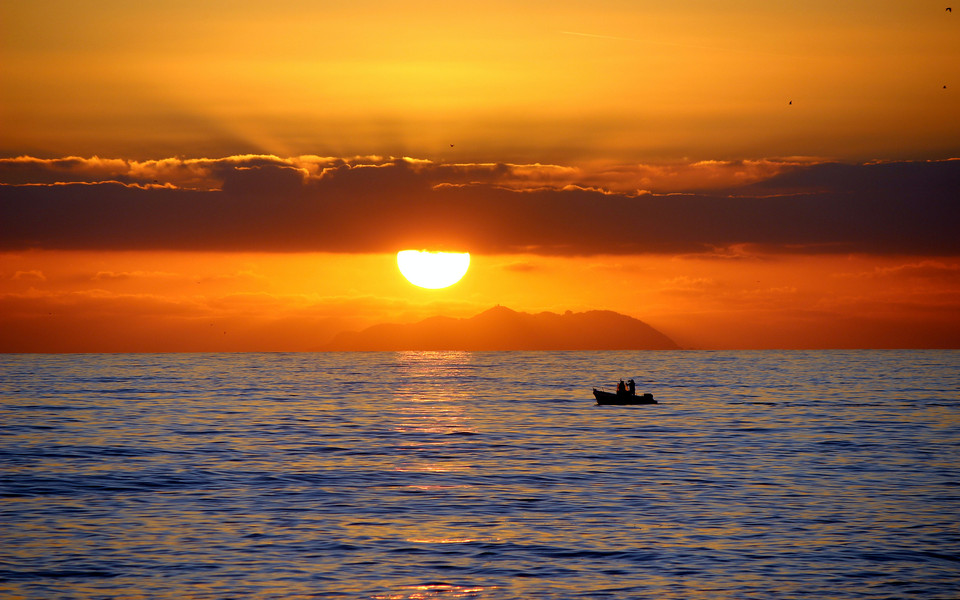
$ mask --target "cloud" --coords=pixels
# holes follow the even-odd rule
[[[112,181],[127,184],[167,186],[186,189],[209,190],[221,188],[225,179],[239,170],[275,167],[288,167],[307,171],[310,167],[317,171],[329,166],[343,163],[342,159],[326,158],[313,156],[294,159],[284,159],[271,155],[239,155],[215,159],[184,159],[174,158],[141,161],[137,160],[70,157],[59,159],[43,159],[26,156],[11,158],[0,158],[0,182],[14,185],[68,183],[102,183]]]
[[[30,270],[28,271],[16,271],[12,276],[12,280],[29,281],[46,281],[47,278],[43,272],[39,270]]]
[[[660,282],[660,292],[669,295],[698,297],[709,294],[715,295],[718,284],[714,279],[702,277],[692,277],[684,275]]]
[[[10,184],[16,184],[70,182],[92,182],[108,180],[123,180],[125,174],[130,173],[130,162],[119,159],[111,159],[71,157],[56,159],[43,159],[26,156],[12,158],[0,158],[0,181]]]
[[[926,194],[939,195],[960,189],[960,159],[935,161],[883,162],[862,164],[828,163],[811,164],[803,168],[790,169],[742,188],[744,193],[753,194],[768,192],[774,194],[825,192],[857,194],[865,192],[888,194],[892,191],[920,196]]]
[[[960,284],[960,264],[953,264],[936,261],[926,260],[918,262],[892,266],[876,267],[870,271],[855,273],[847,273],[836,275],[843,278],[878,279],[893,279],[921,281],[926,280],[949,282]]]
[[[522,262],[513,262],[502,267],[503,270],[512,272],[523,273],[528,273],[542,270],[542,267],[527,261]]]
[[[181,278],[184,276],[174,273],[154,271],[150,272],[144,271],[124,271],[120,272],[112,271],[99,271],[90,277],[90,281],[124,281],[150,279],[162,279]]]
[[[247,154],[217,158],[136,160],[69,157],[58,159],[43,159],[32,157],[0,158],[0,183],[15,185],[36,184],[118,182],[128,184],[168,186],[185,189],[206,190],[220,189],[233,172],[251,169],[287,168],[299,170],[309,178],[320,178],[344,168],[385,167],[402,164],[434,185],[490,184],[512,189],[561,188],[570,186],[633,194],[640,190],[662,193],[726,188],[760,181],[811,162],[803,159],[740,161],[707,161],[648,165],[642,164],[615,164],[600,162],[579,166],[543,164],[479,163],[437,163],[427,160],[376,156],[326,157],[311,155],[283,158],[272,155]]]
[[[0,249],[35,249],[391,252],[403,247],[457,248],[488,254],[529,252],[550,255],[693,253],[740,256],[745,252],[958,255],[960,160],[866,164],[698,163],[687,168],[703,175],[715,167],[717,189],[680,193],[628,193],[614,189],[623,184],[625,169],[614,169],[610,187],[597,180],[599,171],[551,165],[437,164],[409,159],[299,157],[292,159],[255,155],[214,160],[129,162],[126,173],[113,161],[44,161],[17,159],[0,165],[0,174],[11,165],[30,165],[20,176],[31,170],[47,174],[30,185],[0,185]],[[95,170],[113,181],[48,185],[50,179],[63,172],[92,174]],[[129,185],[135,171],[139,182],[161,173],[178,174],[176,187]],[[741,169],[743,176],[732,175],[730,169]]]

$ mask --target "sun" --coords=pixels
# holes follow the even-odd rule
[[[438,289],[447,287],[456,283],[464,276],[468,269],[470,261],[470,253],[436,252],[421,250],[404,250],[397,253],[397,262],[399,270],[409,282],[417,286],[430,289]]]

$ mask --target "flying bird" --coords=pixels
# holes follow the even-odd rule
[[[952,8],[951,7],[947,7],[946,10],[946,12],[952,12]]]

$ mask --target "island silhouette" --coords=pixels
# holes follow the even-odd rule
[[[360,331],[338,333],[324,349],[330,351],[390,351],[423,350],[501,351],[506,350],[675,350],[680,347],[667,336],[640,320],[608,310],[595,310],[576,313],[568,311],[563,314],[548,312],[534,314],[519,312],[499,305],[469,318],[433,317],[411,324],[378,324]]]

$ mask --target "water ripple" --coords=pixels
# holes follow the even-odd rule
[[[960,504],[960,353],[935,351],[823,352],[400,353],[165,355],[0,355],[0,596],[29,598],[405,598],[812,598],[951,598],[960,587],[960,532],[955,525]],[[633,378],[662,403],[653,406],[597,407],[588,392],[622,378]]]

